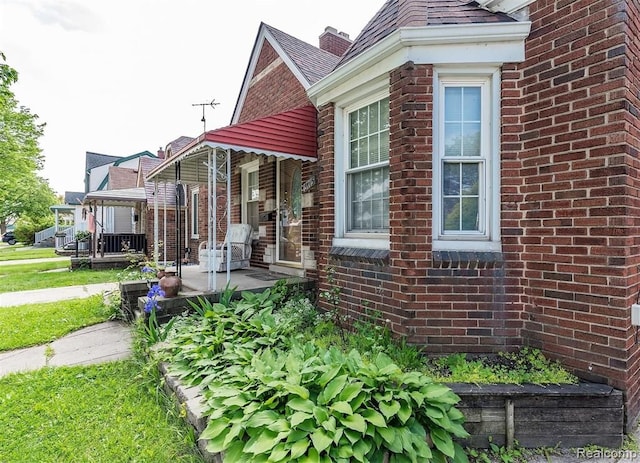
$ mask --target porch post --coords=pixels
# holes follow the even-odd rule
[[[166,267],[167,263],[167,182],[165,181],[163,185],[164,187],[163,210],[163,266]]]
[[[154,212],[153,237],[154,241],[153,254],[153,259],[156,266],[158,265],[159,253],[159,246],[158,241],[159,237],[158,216],[158,183],[157,179],[154,179]]]
[[[227,211],[227,228],[226,228],[228,236],[230,237],[231,217],[231,150],[227,148],[226,153],[226,175]],[[231,243],[229,242],[226,250],[227,254],[226,261],[226,282],[228,287],[231,277],[230,269],[231,265],[232,251]]]
[[[209,159],[208,168],[209,191],[208,196],[209,205],[208,236],[208,283],[209,289],[213,291],[217,291],[217,278],[216,274],[217,264],[217,248],[216,244],[217,238],[216,234],[217,214],[217,154],[214,149],[209,149],[208,152]]]
[[[207,287],[208,291],[213,291],[213,285],[211,279],[212,258],[211,253],[212,246],[211,227],[212,201],[211,197],[212,193],[212,179],[211,175],[212,167],[211,151],[210,147],[207,151],[207,208],[207,249],[206,258],[207,280]]]

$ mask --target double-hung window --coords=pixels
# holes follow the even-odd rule
[[[339,232],[343,237],[360,239],[377,238],[388,235],[389,225],[389,98],[382,98],[371,103],[345,112],[345,154],[342,159],[344,176],[343,215],[342,219],[343,227]]]
[[[495,77],[459,76],[437,76],[437,93],[435,97],[435,124],[437,128],[436,143],[434,147],[434,249],[495,250],[498,244],[498,162],[495,150],[497,136],[494,132],[497,122],[493,99]]]

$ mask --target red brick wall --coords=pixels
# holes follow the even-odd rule
[[[331,247],[334,228],[333,107],[320,108],[320,183],[323,193],[320,202],[320,291],[327,291],[331,286],[324,272],[328,266],[334,269],[335,284],[341,288],[343,308],[350,317],[359,317],[366,308],[379,311],[395,333],[408,335],[408,341],[426,346],[428,352],[493,352],[511,348],[520,343],[519,334],[521,323],[520,283],[522,270],[516,255],[513,263],[504,260],[506,255],[478,253],[432,252],[432,164],[433,74],[431,66],[408,63],[390,73],[390,249],[387,256],[377,253],[372,259]]]
[[[160,204],[158,215],[158,228],[159,244],[162,244],[159,249],[159,260],[163,260],[165,249],[166,251],[167,260],[173,262],[176,258],[176,219],[174,206],[168,206],[166,213],[166,241],[164,241],[164,209]],[[154,245],[154,209],[152,205],[147,211],[145,228],[148,246],[147,255],[149,259],[153,259]],[[182,212],[181,217],[181,225],[184,231],[184,221]]]
[[[256,80],[257,75],[264,71],[266,67],[279,57],[267,41],[266,41],[262,50],[250,85],[238,121],[241,123],[310,104],[304,88],[283,61],[273,69],[267,71]]]
[[[633,34],[625,35],[625,0],[578,1],[538,1],[531,5],[532,32],[527,42],[525,63],[505,68],[503,91],[503,155],[508,171],[521,174],[506,180],[508,216],[514,227],[519,223],[523,235],[507,239],[523,260],[526,310],[523,333],[526,342],[561,360],[583,378],[605,382],[627,391],[628,398],[638,396],[638,356],[629,319],[629,307],[636,297],[639,259],[637,246],[640,236],[638,224],[638,171],[637,150],[634,154],[626,130],[638,120],[630,115],[627,65],[633,62],[637,47],[625,48]],[[630,416],[636,416],[640,408],[639,400],[628,401]]]
[[[627,31],[628,40],[625,42],[629,45],[625,50],[626,59],[629,66],[627,74],[627,91],[625,96],[627,100],[627,112],[625,116],[627,132],[627,160],[629,164],[629,173],[631,174],[627,180],[633,200],[629,202],[630,216],[625,221],[634,233],[634,246],[629,247],[628,267],[629,271],[628,285],[631,289],[631,294],[627,293],[627,304],[635,303],[637,298],[637,291],[640,291],[640,278],[638,270],[640,262],[640,257],[637,245],[640,232],[638,228],[638,217],[640,217],[640,206],[638,200],[640,185],[640,164],[638,160],[640,156],[640,44],[637,39],[640,35],[640,7],[637,1],[627,0],[627,4],[629,21]],[[633,340],[627,337],[627,345],[629,349],[629,356],[624,365],[628,370],[627,377],[628,388],[626,394],[629,407],[629,424],[633,424],[640,413],[640,372],[640,350],[635,340],[635,332]],[[629,40],[632,36],[636,40]]]

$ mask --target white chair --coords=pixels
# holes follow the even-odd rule
[[[219,243],[215,250],[216,254],[216,265],[215,272],[221,272],[226,271],[227,265],[227,245],[231,245],[231,256],[230,269],[233,270],[249,267],[252,248],[252,228],[250,224],[231,224],[223,243]],[[204,272],[211,271],[209,267],[209,255],[208,242],[204,241],[199,244],[199,271]]]

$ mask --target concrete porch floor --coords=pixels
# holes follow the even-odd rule
[[[264,290],[271,287],[279,280],[284,279],[290,285],[310,283],[311,279],[274,272],[267,269],[257,268],[249,268],[247,269],[240,269],[231,271],[229,286],[239,291],[249,290],[254,291]],[[199,265],[183,265],[181,269],[182,289],[179,295],[189,295],[189,293],[198,293],[221,292],[224,290],[227,284],[227,276],[226,272],[216,273],[216,290],[211,292],[208,288],[208,274],[199,270]]]

